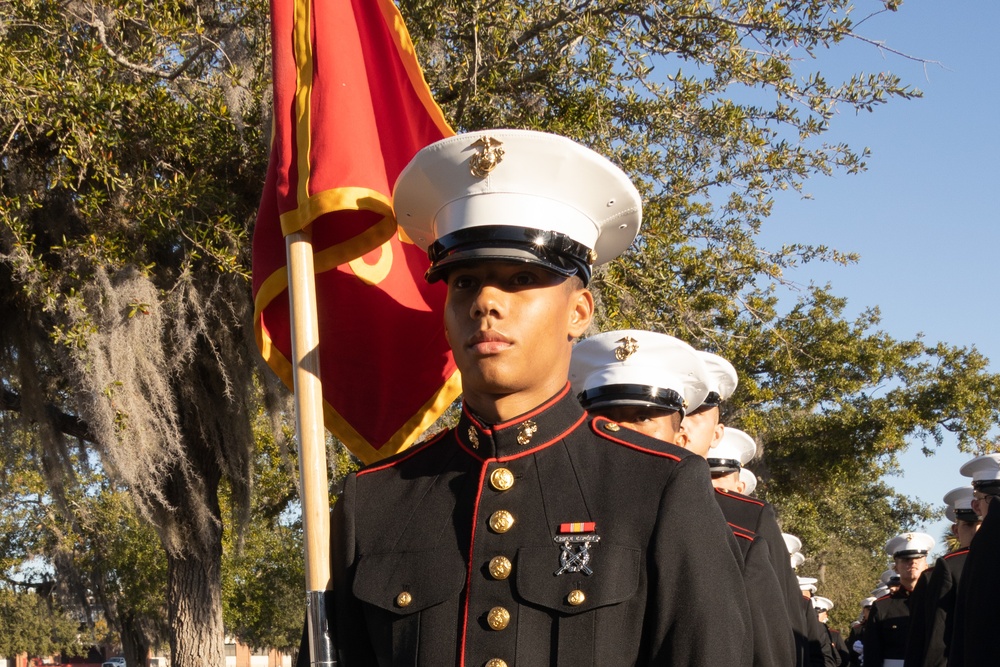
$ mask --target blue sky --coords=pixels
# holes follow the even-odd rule
[[[832,283],[834,293],[849,298],[849,316],[873,305],[881,309],[883,329],[895,337],[909,339],[922,331],[927,341],[975,347],[991,360],[991,371],[1000,373],[1000,346],[995,291],[1000,283],[1000,219],[994,193],[998,192],[996,160],[1000,159],[1000,43],[995,33],[1000,17],[1000,2],[989,0],[906,0],[898,12],[885,12],[860,25],[857,32],[896,50],[941,64],[918,63],[860,44],[831,52],[838,60],[818,64],[820,71],[892,71],[924,92],[922,100],[892,101],[870,113],[843,109],[826,138],[872,149],[867,172],[852,177],[844,174],[810,179],[804,189],[811,199],[789,192],[778,199],[761,241],[767,246],[801,241],[861,253],[861,263],[847,267],[811,264],[786,276],[797,282]],[[902,457],[903,475],[887,480],[902,492],[938,506],[946,492],[969,481],[958,474],[958,467],[971,458],[947,442],[933,457],[925,457],[916,444]],[[853,16],[856,22],[880,2],[860,0]],[[948,523],[940,520],[923,527],[937,539]]]

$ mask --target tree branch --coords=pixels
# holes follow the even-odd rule
[[[59,431],[66,435],[93,443],[97,442],[87,423],[77,416],[63,412],[51,404],[46,406],[46,411],[51,421]],[[0,409],[7,411],[22,412],[22,404],[20,395],[8,389],[4,388],[0,394]]]
[[[107,35],[107,27],[103,19],[98,16],[95,10],[90,7],[90,20],[75,14],[76,18],[95,29],[100,43],[115,62],[127,68],[140,73],[157,77],[169,81],[173,81],[186,71],[201,56],[212,49],[213,45],[202,40],[202,44],[173,70],[169,71],[163,71],[157,68],[133,62],[112,48],[108,42]]]

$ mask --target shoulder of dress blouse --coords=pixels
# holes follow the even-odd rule
[[[958,556],[966,555],[969,551],[969,547],[962,548],[947,554],[942,557],[942,561],[946,561],[951,558]]]
[[[656,439],[621,425],[604,417],[595,416],[589,420],[589,429],[602,439],[633,450],[653,456],[677,461],[694,456],[692,453],[676,445]]]
[[[765,506],[764,502],[754,498],[732,491],[716,489],[717,492],[722,494],[725,496],[734,500],[761,508]]]
[[[433,450],[434,446],[444,442],[453,431],[452,429],[446,429],[436,434],[424,442],[416,444],[384,460],[375,462],[364,467],[354,474],[359,477],[373,473],[398,467],[402,464],[416,458]]]
[[[752,542],[757,539],[756,535],[751,531],[745,529],[731,522],[727,522],[727,524],[730,528],[734,536]]]

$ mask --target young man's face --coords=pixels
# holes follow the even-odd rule
[[[983,493],[978,490],[974,492],[974,496],[972,502],[972,508],[981,519],[985,518],[990,508],[994,496]]]
[[[444,322],[447,336],[463,379],[465,399],[486,418],[507,419],[521,413],[494,415],[489,407],[503,400],[511,409],[520,406],[526,411],[540,404],[563,388],[567,380],[572,341],[587,329],[593,315],[593,296],[576,281],[564,278],[533,264],[492,261],[484,261],[477,264],[453,269],[448,275]]]
[[[961,547],[968,547],[979,528],[981,522],[958,521],[953,527],[953,531]]]
[[[908,591],[912,591],[919,577],[923,571],[927,569],[927,564],[926,557],[921,556],[913,558],[894,558],[894,569],[900,576],[900,585]]]
[[[686,437],[681,435],[678,428],[680,422],[679,413],[654,408],[635,406],[611,406],[589,411],[593,414],[605,417],[626,427],[662,441],[675,444],[684,447],[687,441]]]
[[[680,433],[684,434],[687,439],[687,444],[685,448],[703,457],[707,458],[709,450],[714,447],[721,441],[724,431],[723,425],[719,423],[720,412],[718,407],[713,407],[698,410],[685,416],[680,429]]]

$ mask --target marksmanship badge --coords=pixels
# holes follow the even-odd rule
[[[561,575],[567,572],[572,573],[582,572],[586,575],[592,575],[593,571],[589,566],[591,555],[590,548],[601,540],[595,532],[595,522],[574,522],[559,524],[559,534],[553,539],[561,545],[560,566],[555,575]]]

